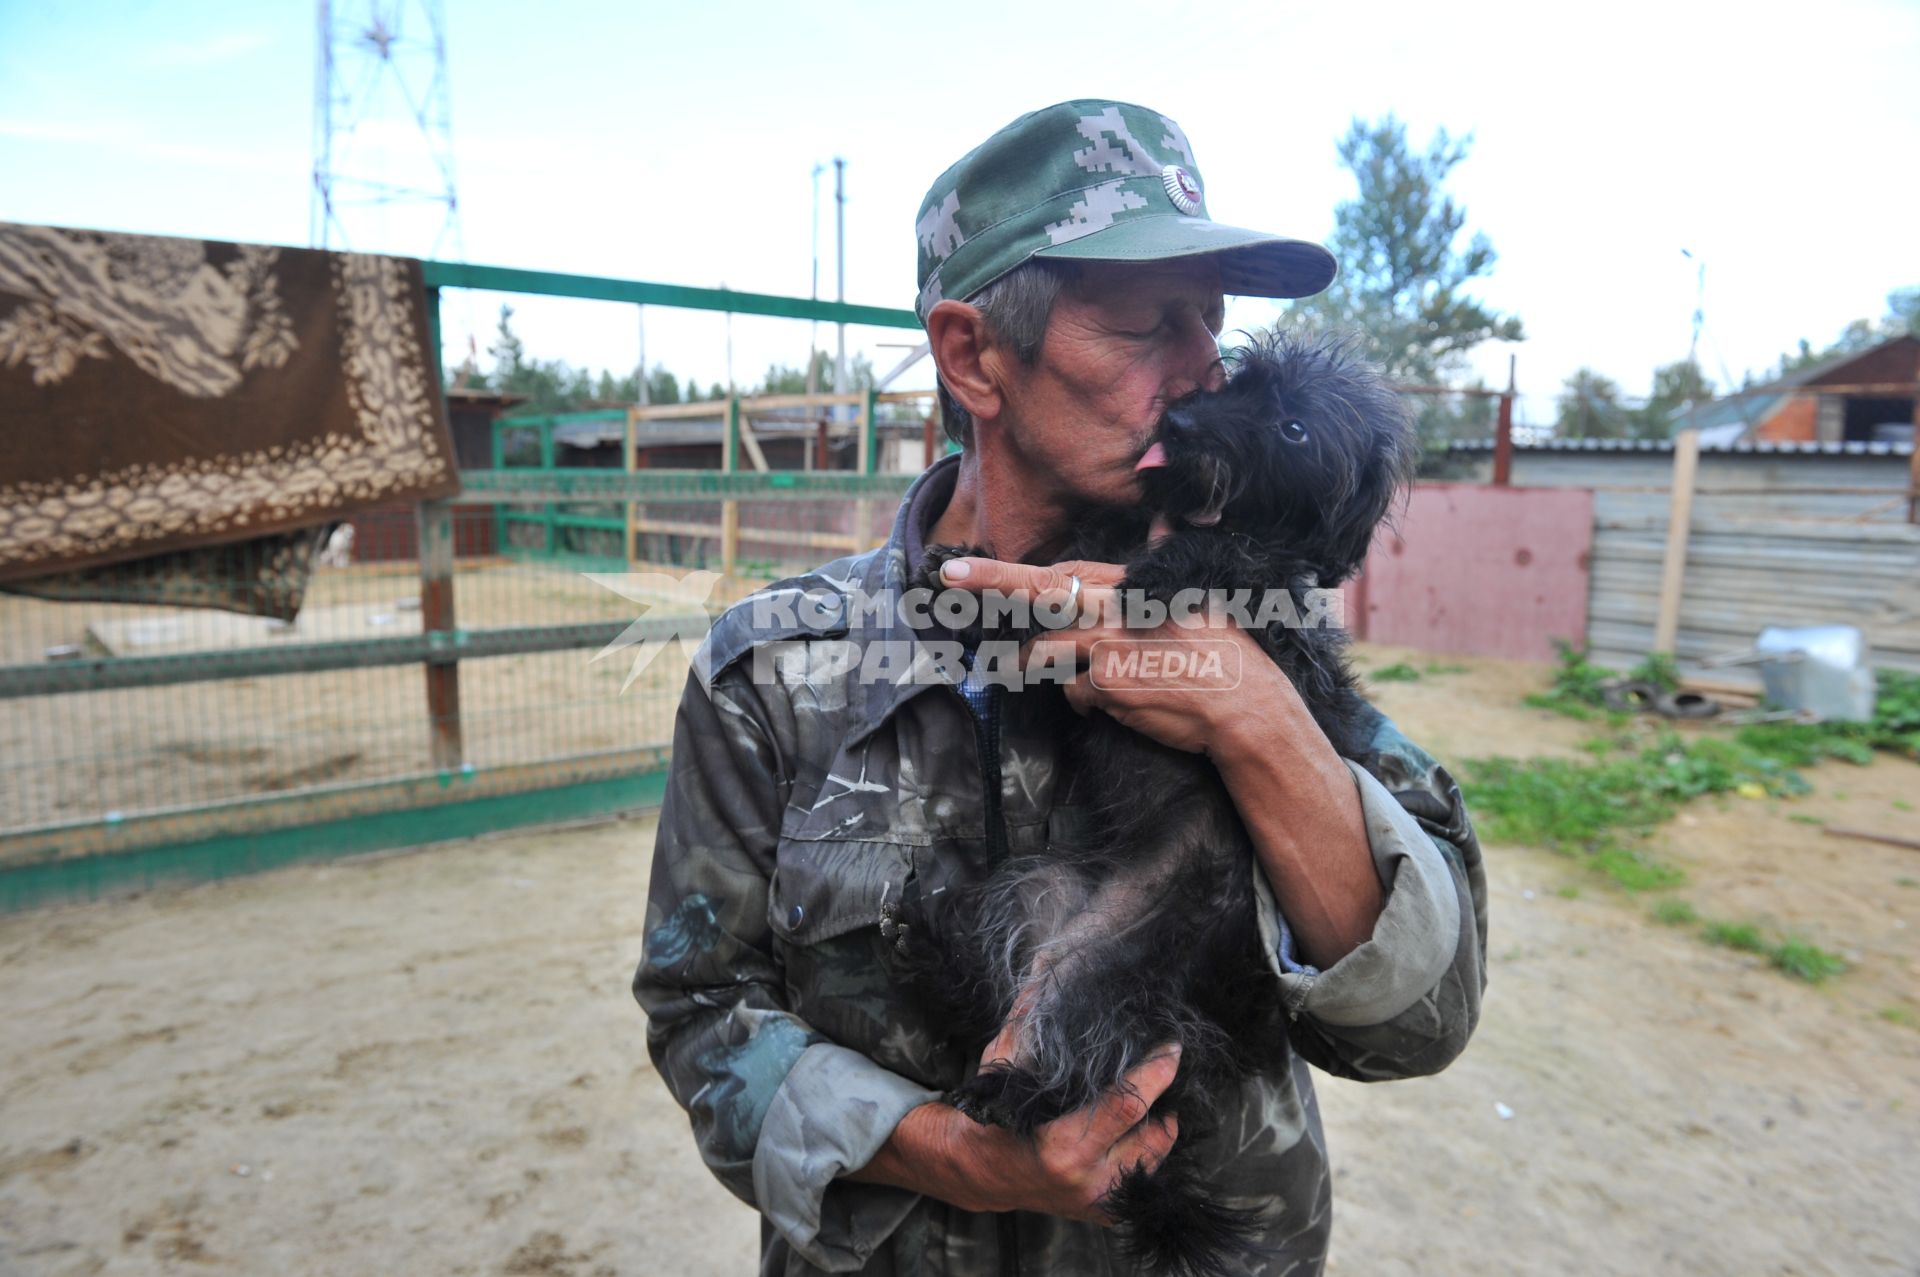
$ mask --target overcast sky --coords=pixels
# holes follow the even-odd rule
[[[1422,144],[1436,125],[1475,140],[1449,186],[1500,253],[1481,297],[1525,320],[1529,340],[1515,348],[1529,415],[1546,414],[1562,378],[1584,363],[1644,395],[1654,366],[1686,356],[1700,260],[1706,264],[1704,366],[1716,380],[1763,368],[1803,337],[1826,343],[1852,318],[1881,316],[1889,289],[1920,282],[1920,3],[1910,0],[1596,6],[1270,3],[1034,5],[516,3],[447,0],[451,111],[463,241],[439,252],[477,262],[806,296],[811,285],[815,164],[846,158],[848,300],[908,307],[914,289],[914,212],[928,184],[949,163],[1020,112],[1070,97],[1136,100],[1179,120],[1192,140],[1216,220],[1320,239],[1330,232],[1334,205],[1353,190],[1333,150],[1352,117],[1398,112]],[[315,5],[278,0],[0,0],[0,219],[297,245],[309,243],[316,48]],[[516,321],[534,356],[630,369],[640,340],[634,307],[525,300]],[[717,316],[649,310],[648,359],[711,382],[725,378],[725,326]],[[753,382],[770,362],[803,363],[807,324],[740,318],[733,325],[736,377]],[[347,217],[353,247],[426,256],[435,238],[431,219],[365,210]],[[396,180],[425,177],[406,151],[413,130],[389,113],[364,128],[362,159]],[[461,358],[474,329],[484,358],[500,298],[449,293],[445,309],[449,359]],[[834,291],[831,170],[820,181],[821,294]],[[856,329],[850,339],[884,371],[911,333]],[[1231,308],[1230,323],[1259,324],[1272,304],[1248,301]],[[1504,382],[1507,348],[1488,348],[1478,363]]]

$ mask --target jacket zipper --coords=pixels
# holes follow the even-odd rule
[[[976,741],[983,783],[983,820],[991,865],[998,865],[1008,855],[1008,841],[1002,805],[1002,714],[1005,688],[996,683],[987,685],[987,711],[979,716],[970,715],[974,720]]]

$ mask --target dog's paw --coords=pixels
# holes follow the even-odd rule
[[[946,587],[941,575],[941,570],[945,563],[958,558],[969,557],[991,557],[988,551],[978,546],[951,544],[935,544],[927,547],[919,564],[910,565],[910,587],[930,589],[937,592]]]

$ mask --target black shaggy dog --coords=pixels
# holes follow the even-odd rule
[[[1085,847],[1005,860],[984,881],[913,904],[909,951],[918,976],[949,1009],[975,1052],[1017,1014],[1016,1059],[988,1064],[949,1098],[972,1117],[1031,1135],[1040,1125],[1093,1103],[1164,1043],[1181,1044],[1180,1071],[1154,1112],[1178,1114],[1181,1138],[1158,1171],[1129,1171],[1103,1204],[1138,1260],[1151,1271],[1182,1276],[1234,1272],[1255,1246],[1256,1213],[1216,1200],[1196,1152],[1245,1078],[1275,1065],[1287,1024],[1256,927],[1250,841],[1211,762],[1138,735],[1104,715],[1060,714],[1061,698],[1026,694],[1007,712],[1058,714],[1071,791],[1093,818]],[[1298,616],[1315,615],[1303,591],[1335,586],[1361,566],[1374,531],[1409,478],[1416,449],[1408,412],[1374,369],[1339,340],[1274,336],[1233,355],[1226,386],[1172,403],[1140,468],[1146,508],[1089,522],[1065,557],[1128,564],[1122,588],[1168,603],[1180,590],[1289,591]],[[1342,654],[1344,632],[1274,623],[1253,636],[1291,681],[1340,755],[1362,756],[1361,702]],[[982,550],[948,546],[930,550],[922,578],[936,583],[942,561]],[[1156,514],[1174,530],[1147,546],[1147,520]]]

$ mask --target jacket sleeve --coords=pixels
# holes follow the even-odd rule
[[[1254,867],[1256,909],[1289,1014],[1293,1047],[1312,1064],[1341,1077],[1375,1081],[1437,1073],[1461,1053],[1477,1023],[1485,985],[1486,889],[1480,848],[1457,786],[1445,769],[1405,738],[1385,716],[1378,716],[1371,751],[1361,764],[1349,760],[1361,802],[1375,868],[1387,897],[1371,938],[1324,972],[1294,961],[1288,930],[1263,872]]]
[[[648,1018],[648,1052],[675,1099],[687,1110],[702,1159],[724,1186],[761,1213],[802,1257],[828,1272],[858,1269],[902,1221],[918,1197],[903,1190],[838,1178],[870,1161],[905,1113],[937,1095],[828,1040],[787,1009],[784,976],[767,916],[769,887],[790,779],[770,717],[751,682],[735,667],[714,677],[711,693],[691,677],[676,720],[672,759],[655,844],[644,953],[632,987]]]

